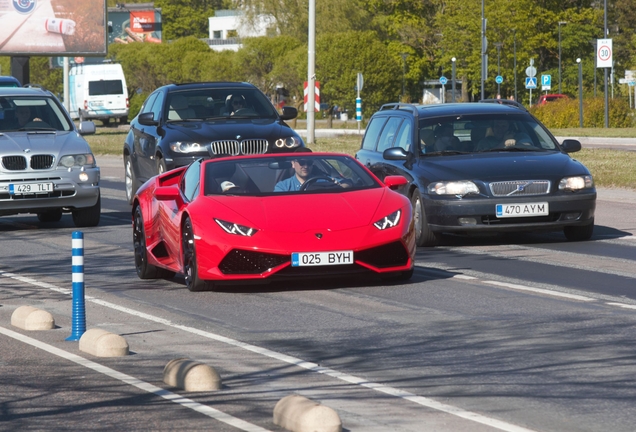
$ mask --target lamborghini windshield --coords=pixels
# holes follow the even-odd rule
[[[254,158],[245,158],[223,161],[210,161],[205,167],[205,195],[229,194],[234,195],[260,195],[314,193],[334,193],[381,187],[379,183],[352,158],[344,155],[316,155],[304,152],[285,156]]]

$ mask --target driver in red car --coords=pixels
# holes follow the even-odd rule
[[[276,192],[299,191],[303,183],[310,178],[312,173],[313,161],[310,159],[305,159],[300,158],[292,160],[291,164],[294,169],[294,175],[284,180],[278,182],[275,186],[274,191]]]
[[[299,191],[303,190],[303,184],[311,180],[306,186],[313,182],[320,183],[320,185],[337,185],[343,188],[348,188],[353,186],[353,182],[349,179],[340,176],[336,179],[329,176],[317,166],[315,166],[313,158],[302,157],[302,155],[293,158],[291,164],[294,169],[294,174],[289,178],[279,181],[274,188],[274,192],[282,192]],[[311,150],[304,147],[295,151],[302,153],[311,153]]]

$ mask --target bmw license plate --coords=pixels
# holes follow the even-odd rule
[[[549,206],[547,202],[535,202],[537,203],[507,204],[496,204],[496,215],[498,218],[521,217],[528,217],[549,215]]]
[[[302,253],[292,253],[292,266],[296,267],[299,266],[314,266],[337,265],[353,264],[354,260],[353,251],[349,250],[349,251],[316,252]]]
[[[10,195],[16,195],[37,194],[53,192],[53,183],[25,183],[21,184],[9,184],[9,191]]]

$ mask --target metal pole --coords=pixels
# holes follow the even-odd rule
[[[580,58],[577,58],[579,77],[579,118],[580,128],[583,128],[583,95],[582,72],[582,62]]]
[[[309,0],[308,34],[308,92],[307,115],[307,144],[313,144],[315,141],[315,83],[316,79],[315,74],[315,0]]]
[[[607,83],[608,79],[608,71],[606,67],[604,69],[604,90],[605,88],[604,97],[604,124],[605,128],[609,128],[609,120],[608,97],[608,87]],[[608,37],[607,22],[607,0],[604,0],[604,39]]]
[[[69,58],[64,56],[63,61],[63,71],[64,77],[63,75],[64,106],[69,114],[70,112],[69,89]]]
[[[403,68],[402,87],[402,94],[400,102],[402,102],[404,101],[405,93],[405,81],[406,63],[406,59],[408,55],[407,53],[402,53],[401,56],[403,60]]]
[[[558,80],[559,78],[558,91],[560,95],[562,93],[561,80],[562,82],[561,73],[562,68],[561,65],[561,28],[560,30],[561,25],[567,24],[567,22],[563,21],[559,21],[558,24],[558,48],[559,52],[558,57]]]
[[[486,26],[485,17],[484,0],[481,0],[481,19],[482,23],[481,28],[481,99],[483,100],[485,96],[484,88],[485,76],[485,59],[486,45],[485,34]]]
[[[517,68],[516,47],[516,29],[514,29],[513,32],[513,42],[514,48],[513,46],[514,54],[514,65],[513,69],[514,77],[514,88],[515,86],[514,93],[515,101],[518,101],[517,86]]]
[[[456,87],[456,58],[452,56],[452,103],[456,103],[456,93],[455,95]]]
[[[500,54],[501,48],[503,44],[500,42],[494,44],[497,49],[498,61],[498,65],[497,76],[500,76]],[[497,96],[499,99],[501,95],[500,88],[500,83],[497,83]]]

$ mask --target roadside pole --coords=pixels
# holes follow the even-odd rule
[[[358,130],[359,135],[361,130],[362,112],[362,100],[360,96],[360,91],[362,90],[364,81],[363,82],[363,77],[362,73],[358,72],[357,74],[356,85],[357,94],[356,103],[356,118]]]

